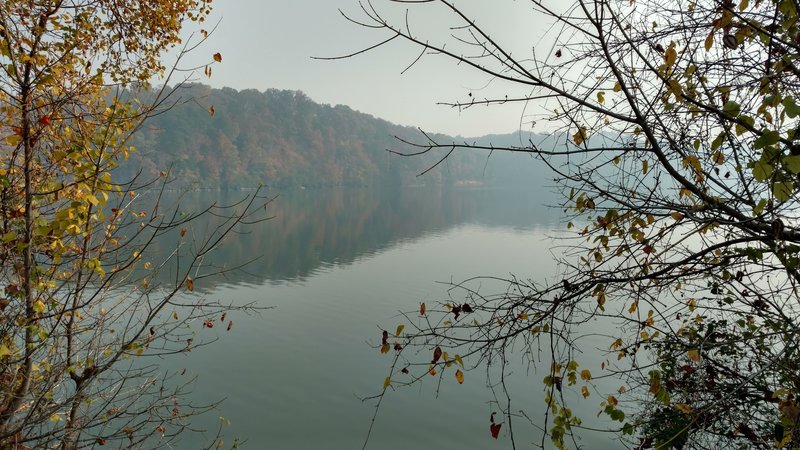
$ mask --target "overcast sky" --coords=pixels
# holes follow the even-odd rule
[[[463,111],[435,104],[439,101],[467,100],[470,92],[478,99],[488,94],[491,88],[502,87],[485,76],[479,76],[438,56],[427,56],[405,74],[400,73],[418,56],[419,50],[405,42],[396,42],[350,59],[333,61],[314,60],[313,56],[329,57],[346,54],[377,43],[389,36],[383,31],[367,29],[349,22],[340,15],[339,9],[361,18],[358,0],[215,0],[211,23],[219,22],[218,28],[206,44],[189,59],[189,63],[201,60],[218,51],[223,55],[223,64],[213,66],[211,79],[199,75],[196,80],[213,86],[263,90],[270,88],[300,90],[319,103],[347,105],[355,109],[399,124],[418,126],[428,131],[468,136],[510,132],[519,128],[523,110],[523,104],[488,108],[482,106]],[[509,0],[458,0],[508,45],[527,52],[545,31],[537,23],[525,1]],[[412,29],[432,33],[448,29],[440,6],[423,5],[411,18]],[[375,4],[384,7],[389,15],[394,4],[386,0],[374,0]]]

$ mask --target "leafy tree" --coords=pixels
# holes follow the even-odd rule
[[[120,0],[8,0],[0,3],[0,280],[0,448],[44,448],[74,449],[100,445],[155,448],[168,445],[200,407],[182,403],[187,381],[178,374],[161,374],[152,357],[188,351],[208,340],[194,334],[214,325],[214,319],[230,308],[194,294],[194,287],[206,273],[202,263],[225,235],[246,220],[259,197],[253,195],[235,208],[211,207],[201,213],[182,215],[166,206],[163,189],[140,194],[136,188],[156,188],[160,185],[112,179],[111,171],[134,150],[127,141],[143,120],[169,106],[170,97],[156,91],[148,103],[129,94],[148,87],[149,79],[171,75],[160,58],[180,43],[179,33],[185,20],[202,22],[210,11],[209,0],[148,1]],[[147,261],[148,248],[155,238],[169,232],[177,243],[168,258],[180,261],[169,282],[152,282],[165,261]],[[206,236],[191,229],[191,219],[202,213],[217,213],[227,218]]]
[[[524,101],[529,119],[551,125],[551,144],[524,142],[506,149],[539,155],[562,182],[571,244],[559,252],[559,277],[536,281],[512,279],[506,292],[485,294],[473,282],[453,286],[466,294],[407,314],[407,323],[382,337],[381,351],[395,354],[381,397],[391,388],[421,380],[433,374],[455,384],[470,379],[468,370],[490,362],[500,367],[492,384],[505,391],[505,363],[514,351],[530,357],[543,379],[546,403],[545,432],[558,449],[577,444],[574,431],[583,425],[576,411],[591,406],[606,417],[605,427],[639,448],[800,448],[800,369],[798,365],[800,253],[800,178],[800,31],[797,0],[625,0],[578,0],[568,5],[540,0],[525,2],[532,21],[545,22],[542,40],[521,48],[487,17],[472,17],[468,3],[447,0],[397,1],[362,1],[363,16],[351,20],[386,33],[386,42],[403,41],[420,49],[420,58],[445,57],[492,80],[486,100],[477,101],[471,93],[450,105],[461,109]],[[577,352],[598,346],[582,335],[593,318],[612,324],[616,334],[600,344],[600,364],[589,366]],[[498,405],[506,419],[492,416],[490,431],[495,437],[526,419],[512,411],[509,400]],[[412,146],[411,153],[495,148],[429,140]],[[449,32],[445,35],[425,26],[421,15],[443,18],[434,25]],[[608,391],[607,378],[618,380],[624,387]],[[514,393],[503,392],[497,398],[512,398]]]

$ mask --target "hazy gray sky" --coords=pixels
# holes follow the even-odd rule
[[[220,21],[218,28],[209,40],[188,62],[198,61],[217,51],[223,55],[223,64],[213,66],[213,75],[209,80],[200,73],[196,80],[218,87],[264,90],[270,88],[302,90],[317,102],[348,105],[355,109],[399,124],[419,126],[428,131],[474,136],[490,133],[505,133],[519,128],[523,110],[522,104],[488,108],[481,106],[464,111],[437,105],[437,101],[467,100],[470,92],[477,98],[483,98],[493,88],[503,88],[495,82],[484,88],[491,80],[436,56],[427,56],[402,76],[401,71],[415,59],[420,51],[407,42],[396,42],[350,59],[334,61],[313,60],[311,56],[335,56],[349,53],[374,44],[388,37],[385,32],[360,27],[343,19],[338,9],[363,18],[357,0],[215,0],[212,22]],[[459,0],[468,10],[474,12],[482,24],[494,30],[499,38],[519,51],[528,52],[544,32],[524,1],[504,0]],[[410,20],[413,30],[448,31],[438,5],[423,5]],[[393,8],[398,8],[385,0],[375,0],[376,5]]]

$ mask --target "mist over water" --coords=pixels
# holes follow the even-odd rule
[[[195,287],[210,299],[275,307],[257,315],[234,314],[230,333],[221,325],[210,330],[194,323],[198,340],[220,339],[209,346],[162,361],[165,370],[186,371],[185,377],[198,376],[191,399],[196,404],[226,399],[217,411],[192,422],[210,432],[183,435],[185,449],[208,445],[221,415],[232,422],[222,430],[229,445],[235,436],[248,440],[246,448],[305,449],[360,449],[374,412],[374,402],[359,399],[379,393],[392,358],[377,350],[382,328],[392,330],[403,321],[398,312],[415,310],[422,301],[431,305],[447,302],[447,283],[481,275],[518,276],[542,280],[555,272],[551,253],[552,237],[563,235],[558,209],[544,207],[534,191],[498,189],[411,189],[388,191],[366,189],[300,190],[280,194],[269,207],[274,219],[253,227],[248,233],[232,235],[214,254],[214,260],[232,262],[260,257],[242,272],[204,280]],[[492,440],[487,427],[495,398],[486,384],[486,367],[466,371],[463,386],[446,375],[439,384],[437,376],[411,387],[390,391],[382,404],[368,449],[436,448],[512,448],[504,429],[499,441]],[[542,373],[536,371],[536,363],[511,357],[510,380],[518,395],[514,405],[535,420],[544,413]],[[213,201],[230,201],[237,193],[202,192],[183,197],[180,207],[188,209]],[[517,442],[540,442],[541,434],[521,419],[514,429]],[[486,293],[504,290],[502,284],[478,286]],[[603,448],[603,440],[594,443],[591,448]]]

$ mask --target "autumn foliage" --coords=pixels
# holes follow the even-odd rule
[[[166,98],[157,93],[150,103],[136,100],[126,93],[141,89],[150,92],[149,80],[170,74],[162,55],[181,44],[180,31],[186,21],[203,22],[211,8],[207,0],[143,1],[124,0],[60,1],[1,1],[0,6],[0,274],[0,448],[74,448],[106,445],[154,448],[168,445],[198,409],[181,403],[185,382],[160,372],[144,358],[191,350],[203,341],[191,339],[191,320],[214,317],[225,308],[208,301],[190,300],[195,281],[184,271],[167,283],[149,282],[158,265],[147,260],[149,245],[157,235],[184,227],[193,216],[176,221],[157,200],[144,202],[138,187],[145,188],[148,180],[115,179],[111,173],[135,151],[128,140],[142,121],[164,106]],[[179,246],[174,251],[193,267],[199,255],[238,224],[252,198],[209,240],[200,239],[192,252]],[[174,302],[183,295],[185,308]]]

